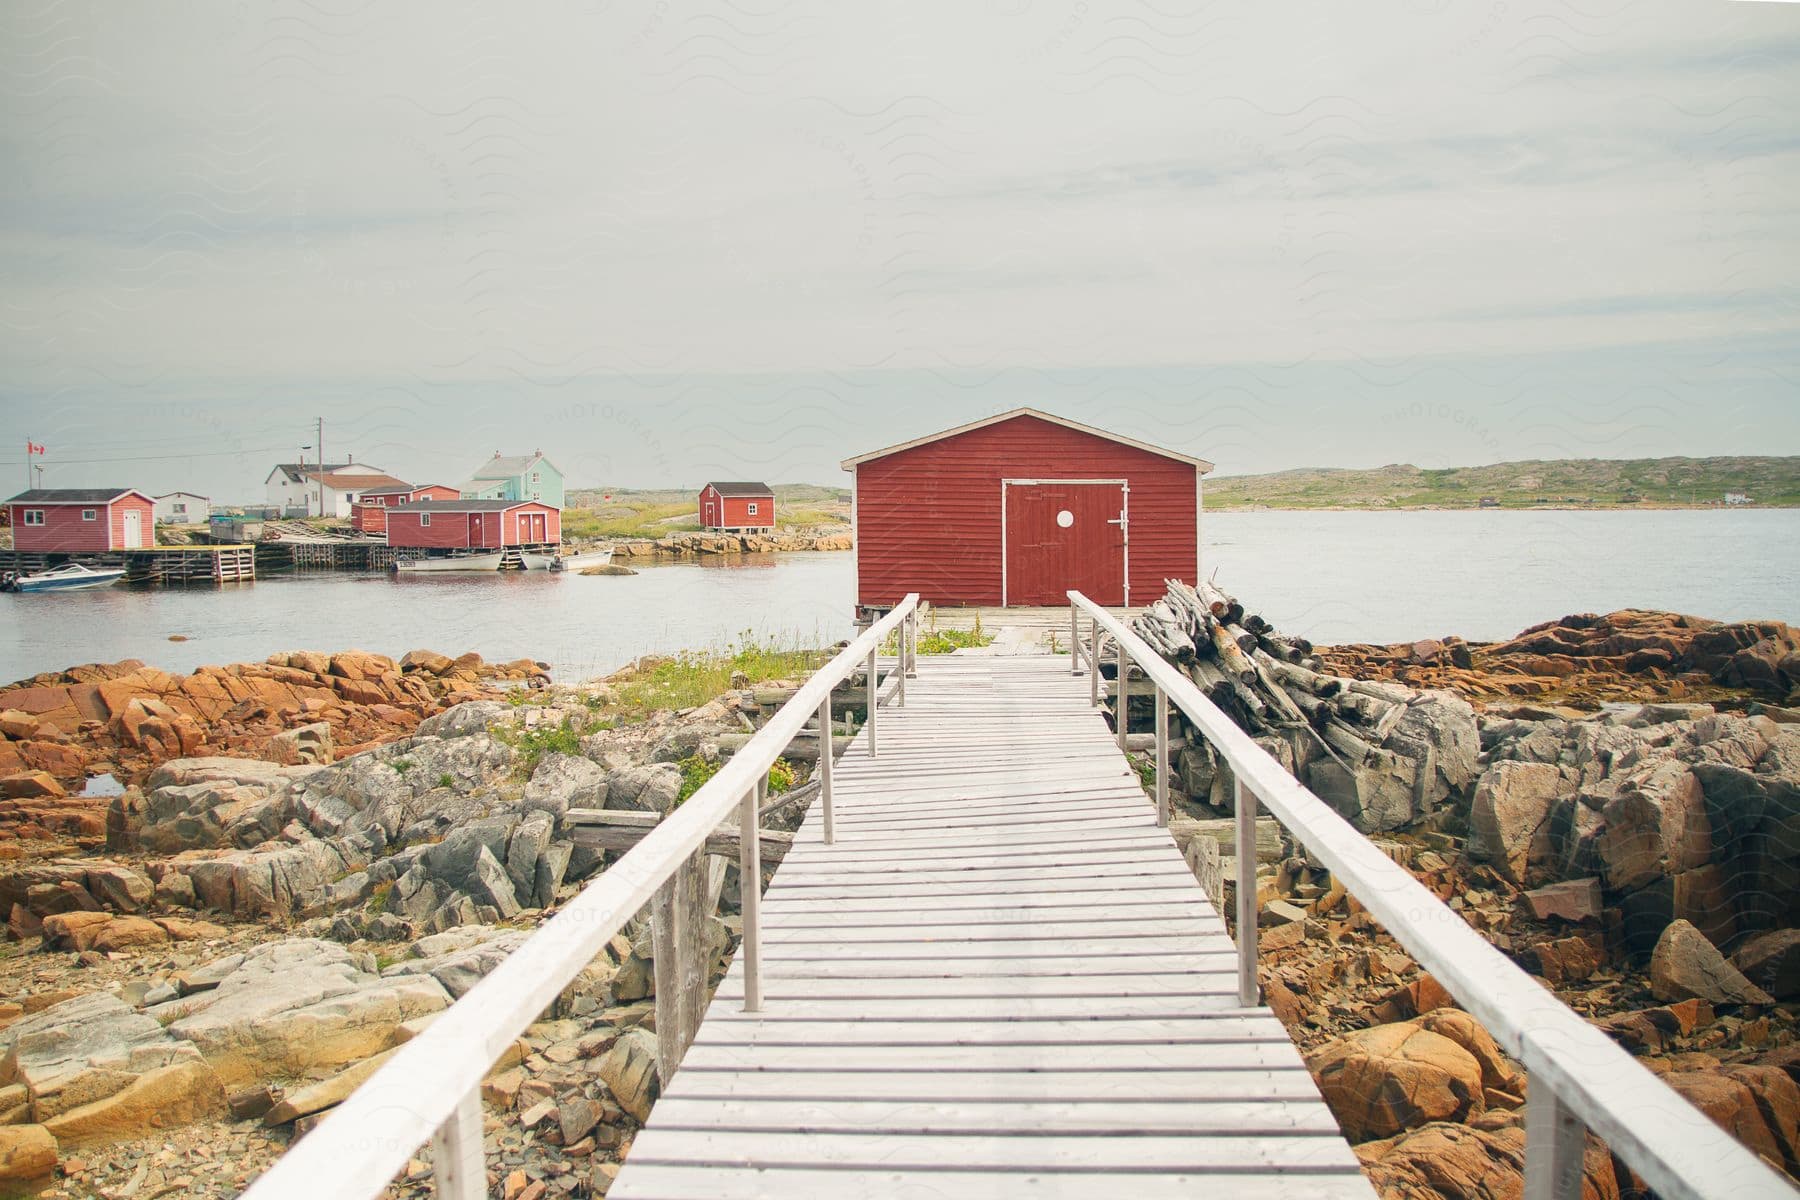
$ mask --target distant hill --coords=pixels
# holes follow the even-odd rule
[[[1724,504],[1727,493],[1744,493],[1756,507],[1800,507],[1800,457],[1669,458],[1628,460],[1543,460],[1430,470],[1404,464],[1365,470],[1309,468],[1262,475],[1208,478],[1205,485],[1205,506],[1210,510],[1265,508],[1292,509],[1331,509],[1475,508],[1484,506],[1514,509],[1544,507],[1701,507]]]

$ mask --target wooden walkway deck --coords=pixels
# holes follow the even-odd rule
[[[923,659],[903,707],[882,710],[874,759],[863,735],[837,763],[837,844],[825,846],[814,810],[763,898],[763,1012],[743,1014],[741,964],[734,965],[609,1194],[617,1200],[654,1197],[1131,1197],[1373,1197],[1285,1030],[1267,1009],[1237,1006],[1234,945],[1153,810],[1065,657],[956,657]]]

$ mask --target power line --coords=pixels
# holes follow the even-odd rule
[[[75,459],[51,459],[35,455],[31,462],[49,467],[64,465],[74,465],[125,462],[171,461],[195,458],[239,456],[244,454],[275,453],[291,449],[291,445],[279,447],[245,448],[240,450],[190,453],[154,456],[135,455],[113,458]],[[27,460],[0,460],[0,466],[22,466]]]

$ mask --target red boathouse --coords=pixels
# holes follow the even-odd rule
[[[15,551],[53,553],[148,548],[154,545],[154,498],[134,489],[103,488],[99,489],[32,489],[7,500]]]
[[[460,499],[415,501],[386,508],[387,544],[394,547],[448,549],[498,549],[511,546],[557,544],[561,541],[560,509],[539,501],[475,500]]]
[[[859,611],[888,608],[910,590],[934,605],[1062,605],[1071,587],[1108,606],[1146,602],[1162,594],[1165,579],[1198,579],[1201,482],[1212,463],[1024,407],[846,460],[841,465],[853,474],[857,604]]]
[[[453,500],[459,497],[459,489],[443,485],[401,485],[372,488],[361,493],[351,507],[353,528],[367,534],[382,534],[386,528],[386,514],[389,508],[412,501],[429,500]]]
[[[698,505],[701,528],[707,530],[755,531],[773,529],[775,524],[775,503],[773,489],[761,482],[711,482],[699,492]]]

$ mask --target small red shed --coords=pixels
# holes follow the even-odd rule
[[[352,505],[352,526],[360,532],[371,534],[383,533],[386,528],[386,513],[389,508],[411,501],[428,500],[453,500],[459,497],[458,489],[444,485],[390,485],[363,491]]]
[[[555,545],[561,542],[560,509],[539,501],[527,501],[446,499],[414,501],[386,507],[387,544],[394,547],[460,549],[497,549],[510,546]]]
[[[841,465],[852,474],[858,611],[887,608],[911,590],[934,605],[1062,605],[1071,587],[1108,606],[1144,603],[1162,594],[1165,579],[1198,579],[1201,481],[1212,463],[1032,409],[1022,408],[845,460]]]
[[[13,532],[14,549],[21,552],[61,552],[106,551],[151,547],[154,543],[154,499],[135,489],[102,488],[98,489],[32,489],[7,500]]]
[[[715,482],[708,483],[699,493],[698,506],[701,528],[708,530],[752,531],[773,529],[775,524],[775,503],[773,489],[763,482]]]

